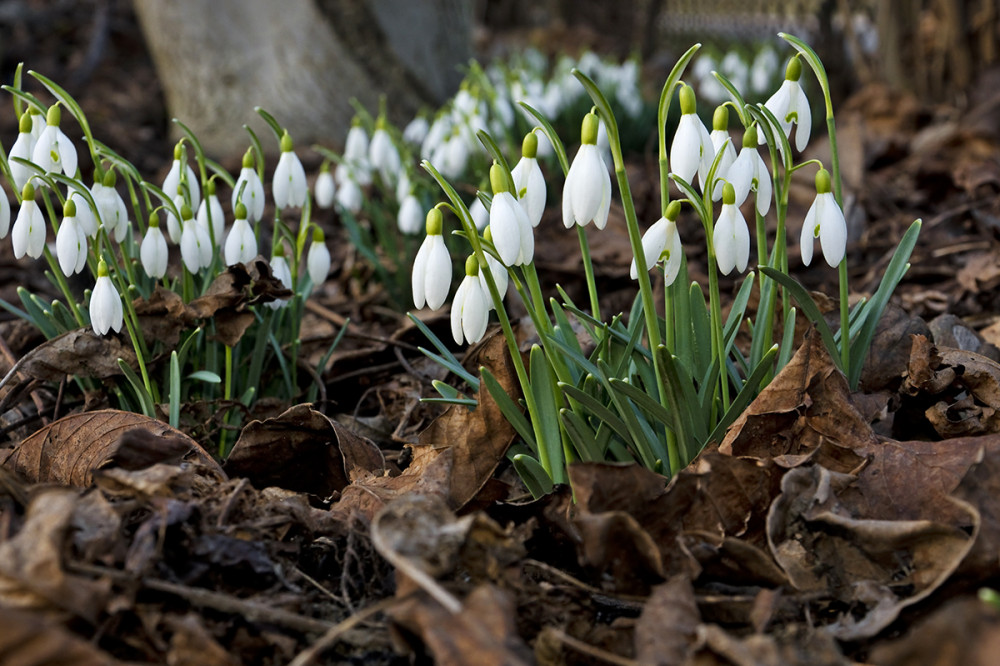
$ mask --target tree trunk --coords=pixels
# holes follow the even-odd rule
[[[374,113],[381,94],[386,94],[390,116],[399,123],[409,120],[421,106],[438,104],[455,90],[462,77],[458,67],[471,57],[471,4],[460,0],[280,0],[134,0],[135,8],[165,91],[169,113],[191,127],[209,153],[218,156],[240,153],[249,143],[243,124],[263,128],[253,109],[257,105],[272,113],[300,145],[314,141],[342,143],[353,114],[352,97]]]

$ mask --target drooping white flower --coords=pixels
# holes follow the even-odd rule
[[[418,199],[414,193],[409,193],[402,201],[397,217],[398,229],[405,234],[414,234],[419,233],[424,216]]]
[[[679,234],[676,225],[676,220],[680,210],[680,201],[674,201],[669,204],[665,215],[655,222],[642,237],[642,245],[647,271],[661,261],[665,262],[664,269],[665,283],[668,287],[675,281],[680,269],[683,251]],[[637,261],[633,258],[630,269],[631,279],[638,279]]]
[[[117,243],[123,241],[129,228],[128,210],[124,201],[115,186],[116,178],[114,170],[107,170],[101,183],[95,182],[91,190],[96,205],[102,222],[108,233],[113,235]]]
[[[817,195],[804,220],[800,240],[800,249],[803,262],[807,267],[812,261],[814,239],[818,237],[824,258],[831,267],[837,267],[845,257],[847,236],[847,227],[843,213],[831,190],[830,174],[824,169],[820,169],[815,178]]]
[[[210,232],[210,237],[214,238],[215,246],[221,246],[224,237],[225,225],[225,215],[223,209],[216,193],[216,186],[214,180],[209,180],[206,186],[206,197],[201,201],[196,216],[198,223]]]
[[[500,298],[503,299],[507,291],[509,279],[507,268],[499,261],[487,252],[485,255],[488,268],[493,277]],[[494,305],[485,276],[486,271],[481,270],[479,273],[483,291],[486,295],[489,309],[494,309]],[[483,236],[484,240],[492,242],[492,234],[487,226]]]
[[[60,268],[67,277],[82,271],[86,265],[87,255],[87,236],[77,222],[76,213],[76,204],[69,198],[64,205],[64,216],[56,236],[56,253]]]
[[[253,230],[246,218],[247,214],[245,206],[241,203],[237,205],[234,215],[236,219],[225,242],[224,256],[228,266],[250,262],[257,254],[257,240]]]
[[[336,194],[336,198],[337,202],[341,208],[353,214],[357,214],[361,210],[363,201],[362,193],[359,182],[349,177],[341,182]]]
[[[9,231],[11,212],[10,204],[6,193],[0,184],[0,238],[5,237]]]
[[[140,247],[140,260],[147,275],[155,279],[162,278],[166,273],[168,258],[168,249],[166,240],[159,226],[159,216],[154,213],[150,215],[149,225]]]
[[[259,222],[263,215],[264,205],[264,190],[263,185],[257,172],[254,168],[253,149],[249,148],[243,157],[241,170],[234,187],[231,202],[231,206],[234,211],[238,201],[242,201],[247,209],[247,219],[253,223]]]
[[[562,203],[563,222],[567,229],[576,224],[584,226],[592,221],[598,229],[604,229],[607,223],[611,197],[611,186],[609,173],[597,147],[598,121],[596,114],[589,113],[583,118],[581,133],[581,146],[571,165],[564,184]]]
[[[458,345],[466,341],[473,344],[481,340],[487,328],[489,315],[488,296],[484,293],[479,277],[480,270],[478,261],[473,254],[466,262],[466,275],[455,294],[451,309],[451,327],[454,340]]]
[[[392,184],[396,182],[401,166],[401,161],[399,152],[387,130],[385,116],[380,116],[376,123],[376,128],[372,136],[369,148],[369,162],[374,170],[378,171],[384,184]]]
[[[314,227],[311,246],[308,251],[306,261],[308,274],[313,285],[317,287],[321,285],[325,282],[330,270],[331,262],[331,256],[325,242],[325,236],[322,230],[318,227]]]
[[[470,206],[469,211],[472,217],[474,223],[478,231],[482,231],[488,226],[490,217],[489,212],[485,205],[478,195],[477,195]]]
[[[189,272],[196,273],[203,267],[209,266],[212,261],[212,251],[211,240],[206,229],[197,223],[188,207],[185,203],[181,209],[182,222],[181,223],[182,229],[180,241],[182,260]]]
[[[537,161],[538,138],[533,130],[525,136],[522,145],[522,156],[511,172],[517,197],[524,208],[533,227],[537,227],[539,223],[546,204],[547,190],[545,180]]]
[[[336,189],[336,184],[333,175],[330,171],[328,162],[324,162],[314,184],[314,195],[316,203],[319,208],[328,209],[332,207],[335,201]]]
[[[276,207],[282,209],[289,207],[302,207],[305,203],[308,191],[305,172],[300,160],[294,151],[292,139],[286,129],[280,141],[281,154],[273,176],[272,191]]]
[[[46,233],[46,225],[42,214],[35,200],[35,188],[29,181],[22,190],[22,203],[11,233],[11,238],[14,256],[19,259],[26,254],[34,259],[40,257],[44,249]]]
[[[420,145],[428,135],[430,125],[426,117],[422,116],[417,116],[410,121],[404,129],[402,135],[403,140],[413,145]]]
[[[795,147],[800,152],[806,148],[811,132],[811,109],[807,98],[799,83],[802,69],[802,64],[798,57],[793,57],[789,62],[786,68],[785,80],[779,88],[767,101],[765,105],[776,117],[786,137],[790,137],[792,123],[796,124],[797,128],[795,140]],[[762,143],[765,137],[761,135],[760,140]]]
[[[717,201],[722,195],[722,181],[727,179],[728,170],[737,157],[728,129],[728,123],[729,115],[727,106],[721,104],[715,111],[713,118],[713,129],[709,136],[711,143],[711,159],[708,163],[707,167],[703,165],[699,170],[699,181],[704,189],[705,183],[708,177],[711,166],[721,149],[722,153],[714,177],[715,184],[713,188],[712,198]]]
[[[493,196],[489,214],[489,227],[492,235],[494,246],[501,260],[506,266],[523,265],[532,262],[534,247],[533,228],[524,209],[509,190],[507,175],[499,164],[494,163],[490,172],[493,191]]]
[[[29,106],[27,110],[31,119],[30,131],[33,137],[33,145],[40,137],[47,125],[46,119],[46,115],[42,113],[39,109],[34,106]]]
[[[292,277],[290,268],[284,254],[284,247],[282,243],[278,243],[275,248],[274,254],[270,261],[270,266],[272,274],[287,289],[292,289]],[[271,309],[276,310],[285,307],[289,301],[288,299],[277,299],[266,303]]]
[[[166,224],[169,237],[171,242],[177,244],[181,243],[182,231],[182,227],[181,220],[174,214],[170,208],[166,208]],[[173,197],[174,208],[180,213],[183,208],[188,206],[184,200],[184,196],[179,190]]]
[[[182,177],[182,162],[184,156],[183,142],[179,142],[174,148],[174,158],[169,171],[162,184],[162,190],[170,196],[177,192],[179,187],[183,188],[182,192],[186,195],[185,200],[193,210],[197,209],[200,203],[200,189],[199,180],[195,172],[189,164],[185,161],[183,165],[183,181]]]
[[[735,268],[742,273],[749,263],[750,243],[749,230],[743,216],[735,202],[735,192],[731,183],[725,183],[723,190],[723,204],[720,214],[713,231],[713,245],[719,270],[723,274],[728,274]]]
[[[347,134],[343,156],[344,161],[338,165],[335,174],[337,184],[342,184],[348,180],[353,180],[362,187],[371,184],[371,166],[368,159],[369,145],[369,140],[367,132],[361,124],[360,118],[355,117]]]
[[[30,178],[33,171],[13,158],[18,158],[31,161],[36,138],[32,132],[32,115],[28,110],[22,114],[19,124],[19,134],[9,152],[9,166],[16,190],[21,191]]]
[[[736,206],[742,205],[751,190],[756,191],[756,209],[762,215],[766,215],[770,208],[772,195],[772,188],[771,175],[758,150],[756,125],[752,125],[744,134],[743,146],[739,154],[728,170],[727,178],[734,188]]]
[[[92,326],[96,334],[102,336],[107,334],[109,330],[120,331],[123,323],[123,308],[121,299],[113,283],[110,278],[106,262],[102,258],[98,265],[98,276],[90,298],[89,313]]]
[[[462,175],[468,163],[469,151],[468,143],[464,140],[459,132],[455,131],[449,139],[440,146],[441,156],[435,158],[439,164],[439,172],[447,178],[456,178]]]
[[[426,306],[433,310],[439,309],[445,302],[450,288],[452,270],[451,259],[443,238],[443,216],[438,208],[433,208],[426,214],[426,236],[416,255],[412,272],[412,294],[414,305],[418,310]]]
[[[77,212],[76,218],[79,225],[89,238],[93,238],[97,236],[98,226],[97,219],[87,200],[81,192],[73,188],[69,194],[68,199],[73,201],[76,206]],[[90,193],[93,197],[93,186]]]
[[[708,132],[696,112],[696,98],[690,86],[682,85],[679,94],[681,117],[671,145],[669,159],[671,172],[689,184],[693,184],[693,179],[702,167],[706,173],[711,164],[711,159],[714,155],[713,146]],[[709,166],[704,166],[706,161]]]
[[[76,148],[60,128],[61,110],[58,105],[54,105],[48,109],[46,120],[46,127],[33,146],[31,160],[46,172],[61,172],[70,177],[75,177],[78,161]]]

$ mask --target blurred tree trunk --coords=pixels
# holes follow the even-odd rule
[[[210,153],[218,156],[239,153],[249,144],[243,124],[262,127],[253,109],[257,105],[272,113],[289,130],[299,146],[315,140],[341,143],[354,113],[352,97],[374,113],[381,93],[387,95],[389,114],[398,122],[407,122],[421,106],[437,104],[453,93],[462,77],[458,67],[471,57],[471,4],[460,0],[246,0],[134,0],[135,8],[165,91],[169,113],[191,127]]]

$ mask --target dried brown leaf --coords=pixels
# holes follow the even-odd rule
[[[95,647],[91,643],[72,634],[59,625],[47,622],[38,615],[5,607],[0,607],[0,656],[0,662],[7,666],[63,666],[70,663],[76,666],[113,666],[120,663]]]
[[[905,636],[876,646],[872,650],[870,661],[883,666],[905,666],[918,663],[924,666],[992,666],[1000,653],[1000,616],[994,608],[973,598],[965,598],[952,601],[938,608],[929,616],[911,626]]]
[[[21,373],[32,378],[50,381],[60,381],[67,375],[75,375],[105,379],[123,374],[117,359],[122,359],[133,368],[138,367],[134,350],[128,345],[123,345],[121,340],[115,336],[96,336],[89,327],[70,331],[44,342],[27,353],[20,361],[18,366]]]
[[[217,463],[197,442],[163,422],[138,414],[115,410],[102,410],[68,415],[42,428],[24,440],[14,449],[5,453],[0,462],[31,482],[49,482],[82,487],[90,486],[94,471],[108,464],[114,459],[122,436],[136,429],[146,430],[154,436],[147,445],[155,447],[159,437],[170,441],[165,446],[175,452],[187,446],[184,458],[220,478],[226,478]]]
[[[654,587],[635,626],[635,651],[637,662],[651,666],[679,666],[685,663],[696,639],[697,629],[701,620],[690,578],[678,574],[665,583]]]
[[[307,404],[295,405],[276,418],[251,422],[244,427],[225,464],[227,472],[233,476],[245,477],[259,487],[276,486],[325,498],[339,492],[354,480],[382,474],[385,464],[381,452],[374,443],[357,435]]]

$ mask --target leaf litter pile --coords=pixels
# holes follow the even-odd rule
[[[816,336],[803,329],[795,358],[730,429],[671,481],[636,466],[581,464],[570,467],[572,485],[533,502],[504,458],[515,434],[485,391],[476,410],[418,403],[441,372],[415,350],[425,341],[360,278],[346,241],[335,261],[342,267],[310,306],[303,336],[320,339],[347,324],[348,333],[322,379],[324,389],[316,405],[275,405],[243,429],[223,466],[201,445],[220,430],[210,406],[187,405],[185,433],[143,416],[106,409],[99,394],[74,403],[51,390],[68,372],[111,377],[128,345],[78,331],[39,346],[16,322],[0,327],[7,367],[17,369],[0,393],[4,442],[0,464],[0,664],[363,664],[991,664],[1000,639],[1000,613],[977,594],[1000,583],[1000,328],[996,317],[1000,280],[1000,96],[978,99],[960,116],[925,107],[880,88],[866,88],[845,104],[840,137],[847,189],[853,193],[852,285],[858,293],[873,288],[903,228],[918,215],[926,224],[909,272],[873,343],[859,392],[852,394]],[[226,273],[206,297],[187,305],[165,299],[148,302],[145,325],[163,340],[208,317],[238,339],[253,300],[276,288],[264,265]],[[629,294],[627,239],[615,237],[615,211],[595,255],[605,287]],[[486,367],[516,397],[516,382],[501,339],[494,335],[467,353],[467,368]],[[541,238],[538,265],[563,283],[575,270],[560,236]],[[655,210],[656,183],[649,164],[631,165],[638,200]],[[809,287],[835,294],[832,273],[800,272]],[[793,202],[804,210],[812,195],[805,186]],[[696,248],[697,227],[681,230]]]

